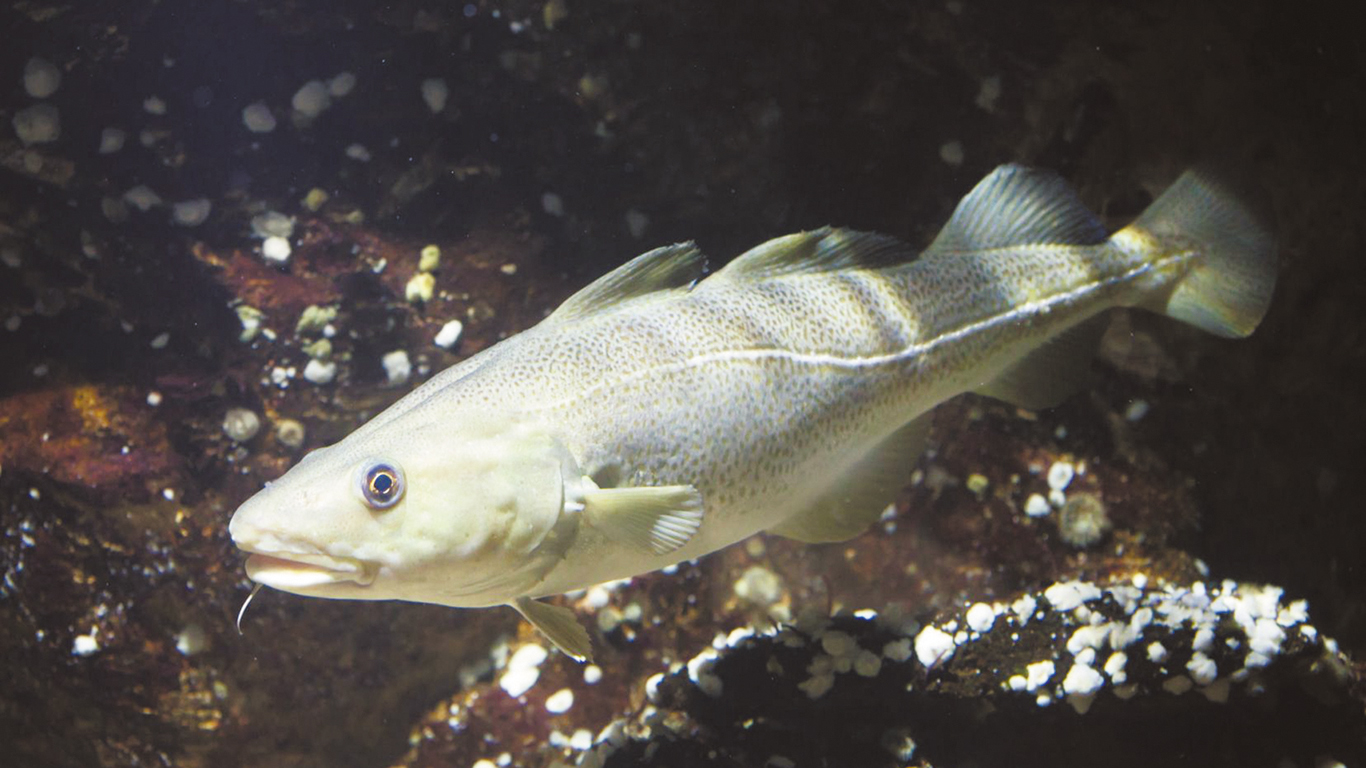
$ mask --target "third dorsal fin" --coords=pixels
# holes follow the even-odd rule
[[[984,178],[961,200],[948,222],[927,250],[926,255],[979,250],[1029,244],[1089,245],[1103,242],[1107,236],[1105,229],[1092,213],[1083,205],[1069,185],[1052,173],[1034,170],[1016,165],[1003,165]]]

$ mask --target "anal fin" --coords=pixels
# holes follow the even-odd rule
[[[524,596],[518,598],[511,604],[520,614],[549,640],[560,651],[580,662],[592,661],[591,639],[573,611],[567,608],[537,601]]]
[[[1073,394],[1085,388],[1090,379],[1090,366],[1111,319],[1107,312],[1088,319],[1060,334],[1029,353],[993,379],[973,389],[975,393],[1001,400],[1029,410],[1036,410],[1054,407]]]
[[[597,488],[588,477],[583,479],[588,489],[584,493],[584,513],[588,523],[611,539],[635,548],[665,554],[677,550],[689,541],[702,525],[703,507],[700,494],[694,486],[684,485],[644,487]]]
[[[832,488],[808,506],[772,528],[768,532],[807,543],[821,543],[843,541],[857,536],[877,520],[909,480],[912,468],[923,451],[932,420],[929,414],[924,414],[903,426],[872,449]]]

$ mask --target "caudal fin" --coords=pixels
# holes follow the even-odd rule
[[[1254,214],[1226,187],[1204,172],[1192,170],[1185,173],[1132,224],[1120,233],[1137,230],[1157,238],[1162,248],[1196,249],[1199,253],[1189,273],[1166,295],[1149,307],[1223,337],[1244,337],[1253,333],[1268,309],[1276,279],[1277,263],[1274,239]]]

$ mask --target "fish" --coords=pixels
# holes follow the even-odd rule
[[[1268,312],[1279,264],[1269,226],[1224,181],[1204,170],[1186,171],[1130,224],[1110,234],[1061,177],[1045,171],[1005,164],[976,184],[923,253],[889,236],[830,227],[773,238],[706,275],[704,257],[692,242],[666,246],[642,254],[578,291],[542,321],[444,370],[335,444],[312,451],[236,509],[228,528],[255,585],[319,598],[408,601],[468,608],[510,605],[564,653],[581,661],[591,658],[591,639],[573,611],[543,598],[635,576],[702,556],[762,532],[812,543],[847,541],[873,524],[901,490],[924,447],[934,407],[968,391],[1031,409],[1051,407],[1080,387],[1112,307],[1156,311],[1224,338],[1248,337]]]

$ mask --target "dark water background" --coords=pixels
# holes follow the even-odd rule
[[[1272,583],[1309,602],[1313,624],[1354,659],[1366,648],[1362,579],[1366,537],[1358,488],[1366,452],[1362,138],[1366,131],[1362,48],[1343,4],[896,2],[504,2],[11,2],[0,14],[0,251],[0,323],[0,427],[0,752],[6,765],[466,765],[507,751],[514,762],[541,765],[573,753],[545,750],[550,730],[600,729],[615,717],[640,714],[645,679],[749,619],[730,586],[756,564],[783,577],[785,604],[937,611],[1041,588],[1055,580],[1142,572]],[[927,243],[959,198],[997,164],[1015,161],[1057,170],[1110,225],[1123,225],[1185,166],[1212,161],[1255,189],[1279,236],[1282,273],[1270,314],[1252,339],[1232,343],[1136,314],[1108,336],[1094,390],[1035,418],[980,399],[946,406],[922,474],[958,478],[942,492],[907,491],[896,536],[876,531],[844,547],[748,546],[636,583],[613,606],[645,605],[644,620],[603,633],[605,684],[579,691],[573,715],[559,721],[489,685],[489,648],[533,639],[508,611],[453,611],[423,606],[337,605],[263,594],[239,638],[231,621],[248,588],[225,527],[234,506],[300,456],[272,432],[287,417],[308,427],[304,450],[334,441],[426,376],[532,324],[577,287],[649,247],[695,239],[717,264],[771,236],[833,223]],[[1226,712],[1193,696],[1098,702],[1095,720],[1031,704],[995,726],[960,705],[916,758],[940,765],[995,764],[1001,743],[1032,733],[1016,764],[1311,765],[1326,755],[1351,764],[1364,758],[1361,689],[1350,664],[1326,694],[1290,672],[1282,689]],[[1008,479],[1062,456],[1087,462],[1116,523],[1108,539],[1089,552],[1063,545],[1052,527],[1015,524],[1024,495]],[[59,140],[23,147],[9,121],[34,102],[21,83],[26,61],[36,55],[61,67]],[[337,382],[318,387],[299,378],[307,359],[294,319],[309,305],[338,305]],[[856,752],[840,753],[840,713],[818,712],[807,725],[823,745],[793,756],[800,765],[877,763],[876,738],[851,737]],[[308,125],[292,120],[289,100],[305,81],[353,72],[357,87]],[[249,220],[267,209],[298,216],[289,266],[263,265]],[[137,184],[166,201],[211,200],[211,217],[197,228],[172,225],[168,206],[107,214]],[[437,301],[415,306],[402,296],[425,244],[442,246]],[[711,726],[681,763],[764,764]],[[259,437],[237,444],[220,427],[228,407],[249,407],[265,422]],[[418,370],[407,385],[387,387],[380,355],[406,348]],[[240,341],[239,304],[260,308],[279,339]],[[448,728],[443,714],[475,692],[486,703],[478,727]],[[266,135],[244,129],[242,108],[266,102],[280,124]],[[434,115],[419,95],[423,78],[444,78],[450,100]],[[537,700],[580,673],[560,658],[550,662]],[[460,346],[442,351],[430,338],[450,318],[466,323]],[[97,153],[106,126],[127,131],[121,152]],[[997,488],[985,503],[961,486],[975,472]],[[1151,404],[1150,416],[1121,429],[1133,401]],[[317,212],[299,202],[314,187],[329,195]],[[1078,735],[1094,724],[1114,751]],[[345,156],[354,142],[368,148],[368,163]],[[268,377],[295,368],[287,389]],[[86,635],[100,650],[73,653]]]

